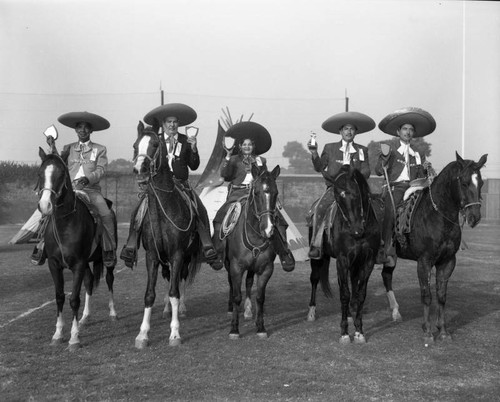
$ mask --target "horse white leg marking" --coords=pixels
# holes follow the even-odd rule
[[[91,296],[86,292],[84,309],[79,323],[81,324],[79,325],[85,325],[88,321],[88,319],[90,315],[90,302]]]
[[[78,321],[76,317],[74,317],[72,323],[71,333],[71,337],[69,341],[69,346],[72,347],[79,346],[80,342],[79,337],[79,326]]]
[[[244,306],[244,319],[252,319],[253,315],[252,310],[252,303],[251,299],[247,296],[245,299]]]
[[[151,317],[152,307],[146,307],[144,311],[143,321],[142,322],[139,333],[135,340],[135,344],[136,348],[141,349],[148,345],[148,333],[150,329],[150,319]]]
[[[185,317],[187,313],[187,308],[185,303],[186,297],[186,292],[187,284],[185,280],[182,280],[180,286],[180,292],[179,309],[179,313],[180,317]]]
[[[351,340],[350,341],[350,336],[348,335],[344,335],[340,337],[339,342],[341,344],[350,344]]]
[[[114,300],[114,295],[112,291],[109,291],[109,299],[108,303],[109,309],[109,315],[111,318],[113,320],[117,319],[117,313],[115,309]]]
[[[64,320],[62,314],[63,313],[59,313],[56,323],[56,330],[52,338],[52,344],[55,345],[61,343],[61,342],[63,338],[63,334],[62,334],[64,326]]]
[[[316,320],[316,306],[309,306],[309,309],[307,317],[307,321],[309,321],[311,322]]]
[[[179,308],[179,298],[170,297],[170,303],[172,307],[172,315],[170,327],[171,328],[171,332],[169,340],[169,344],[172,346],[180,345],[181,339],[179,332],[180,323],[178,318]]]
[[[44,172],[45,173],[43,189],[39,202],[40,211],[44,214],[50,214],[52,210],[52,205],[50,199],[52,186],[52,182],[51,178],[54,170],[54,165],[48,165]]]
[[[397,302],[393,291],[387,291],[387,296],[390,308],[392,311],[392,315],[393,321],[402,321],[402,317],[399,312],[399,306]]]

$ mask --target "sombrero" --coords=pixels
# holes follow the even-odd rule
[[[153,126],[156,122],[160,127],[164,119],[168,117],[176,117],[179,122],[179,126],[185,126],[195,121],[197,117],[197,114],[194,109],[184,104],[180,103],[170,103],[155,108],[145,115],[144,120],[146,123]]]
[[[436,123],[431,114],[424,110],[416,107],[405,107],[407,108],[400,109],[388,115],[380,122],[378,126],[382,132],[398,137],[397,131],[403,124],[412,124],[415,129],[414,137],[423,137],[433,132],[436,127]]]
[[[92,127],[92,131],[99,131],[109,129],[110,125],[109,121],[102,117],[98,115],[92,113],[86,112],[72,112],[64,114],[58,117],[58,121],[62,124],[68,127],[76,128],[77,124],[82,122],[89,123]]]
[[[225,135],[234,138],[236,143],[240,143],[247,139],[251,139],[255,145],[254,153],[257,155],[263,154],[270,149],[272,142],[271,136],[267,129],[261,125],[257,123],[249,121],[236,123],[227,130]]]
[[[334,115],[330,117],[322,124],[322,128],[326,131],[333,133],[340,134],[340,129],[346,124],[352,124],[357,128],[356,133],[359,134],[364,133],[370,131],[376,127],[376,124],[373,119],[366,115],[362,113],[356,112],[343,112]]]

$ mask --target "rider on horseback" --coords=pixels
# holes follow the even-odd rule
[[[221,235],[221,229],[222,223],[231,205],[242,198],[248,197],[253,180],[252,171],[252,166],[267,169],[266,160],[261,155],[269,150],[272,142],[271,137],[267,129],[257,123],[248,121],[237,123],[230,127],[226,133],[226,137],[231,137],[235,139],[235,145],[229,149],[223,144],[226,151],[226,156],[221,166],[221,176],[229,183],[229,189],[226,201],[218,211],[213,221],[214,229],[213,239],[219,258],[212,266],[216,271],[223,267],[224,245]],[[288,225],[278,210],[276,218],[275,225],[278,234],[273,236],[273,243],[276,251],[280,258],[283,269],[288,272],[294,270],[295,262],[292,252],[289,250],[286,238],[286,230]],[[239,151],[237,155],[232,155],[236,146]]]
[[[178,132],[178,126],[187,126],[196,120],[197,114],[191,107],[178,103],[172,103],[155,108],[144,117],[144,121],[156,130],[161,126],[168,153],[168,162],[177,185],[189,198],[194,209],[197,222],[197,230],[202,244],[203,254],[208,263],[213,261],[217,256],[211,240],[209,221],[206,210],[198,196],[193,190],[188,180],[189,174],[189,169],[195,170],[199,167],[200,159],[197,147],[196,136],[187,136]],[[137,249],[139,244],[142,219],[145,213],[145,198],[142,198],[132,213],[128,239],[122,250],[120,257],[128,267],[132,268],[137,259]],[[138,215],[138,210],[143,211]]]
[[[380,154],[375,169],[376,174],[380,176],[385,174],[390,187],[386,189],[384,199],[385,207],[383,229],[384,252],[386,257],[384,265],[388,267],[394,267],[396,254],[393,242],[393,236],[395,221],[394,206],[396,209],[402,200],[406,190],[410,187],[412,180],[424,178],[436,175],[430,163],[426,161],[425,156],[411,147],[411,138],[423,137],[433,132],[437,126],[434,119],[429,113],[422,109],[414,107],[408,107],[394,112],[385,117],[379,124],[380,130],[390,135],[399,137],[398,145],[391,145],[389,152]]]
[[[366,179],[370,176],[370,168],[367,148],[363,146],[353,142],[356,135],[370,131],[376,126],[375,122],[367,115],[356,112],[345,112],[330,116],[322,125],[322,129],[332,133],[339,134],[343,137],[340,142],[326,144],[320,158],[318,151],[318,145],[310,140],[307,145],[312,155],[313,168],[318,172],[326,171],[325,179],[327,188],[324,194],[312,205],[312,236],[310,244],[309,257],[313,259],[321,259],[322,253],[323,236],[326,226],[325,220],[327,213],[334,202],[333,182],[330,180],[337,175],[343,165],[349,165],[359,170]]]
[[[99,182],[105,174],[108,160],[106,147],[91,141],[90,136],[91,132],[104,130],[110,127],[110,123],[102,117],[92,113],[84,112],[72,112],[61,115],[58,120],[61,124],[75,129],[79,141],[64,146],[61,156],[67,164],[71,180],[75,189],[84,191],[101,218],[103,229],[102,243],[103,253],[103,261],[105,266],[114,266],[116,262],[116,243],[114,223],[112,213],[101,192]],[[34,249],[31,260],[34,265],[41,265],[46,261],[43,239]],[[58,153],[55,144],[55,139],[51,136],[47,136],[47,142],[51,147],[53,153]]]

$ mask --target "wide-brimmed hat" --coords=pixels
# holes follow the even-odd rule
[[[322,127],[325,131],[332,133],[340,134],[340,130],[343,126],[347,124],[353,124],[356,128],[356,133],[359,134],[364,133],[370,131],[375,128],[376,124],[374,120],[368,116],[362,113],[356,112],[344,112],[333,115],[323,122]]]
[[[272,139],[270,134],[266,128],[259,124],[251,121],[236,123],[227,130],[225,135],[234,138],[236,143],[242,143],[246,139],[251,139],[255,145],[254,153],[257,155],[263,154],[269,150],[272,144]]]
[[[170,117],[176,117],[178,120],[180,126],[185,126],[195,121],[197,117],[197,114],[194,109],[187,105],[180,103],[170,103],[168,104],[159,106],[152,110],[144,116],[144,121],[148,124],[154,126],[156,122],[160,127],[165,118]]]
[[[395,111],[382,119],[378,126],[380,130],[389,135],[398,136],[397,131],[403,124],[411,124],[415,129],[415,133],[413,137],[423,137],[433,132],[436,127],[436,122],[430,113],[418,107],[407,107]]]
[[[92,131],[99,131],[109,129],[110,125],[109,121],[102,117],[98,115],[84,111],[85,112],[72,112],[64,114],[58,117],[58,121],[62,124],[68,127],[76,128],[77,124],[82,122],[89,123],[92,127]]]

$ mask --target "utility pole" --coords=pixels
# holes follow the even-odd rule
[[[160,80],[160,89],[161,101],[161,105],[164,105],[164,92],[162,88],[162,84]]]
[[[349,99],[347,95],[347,89],[345,89],[345,111],[348,112],[349,110]]]

